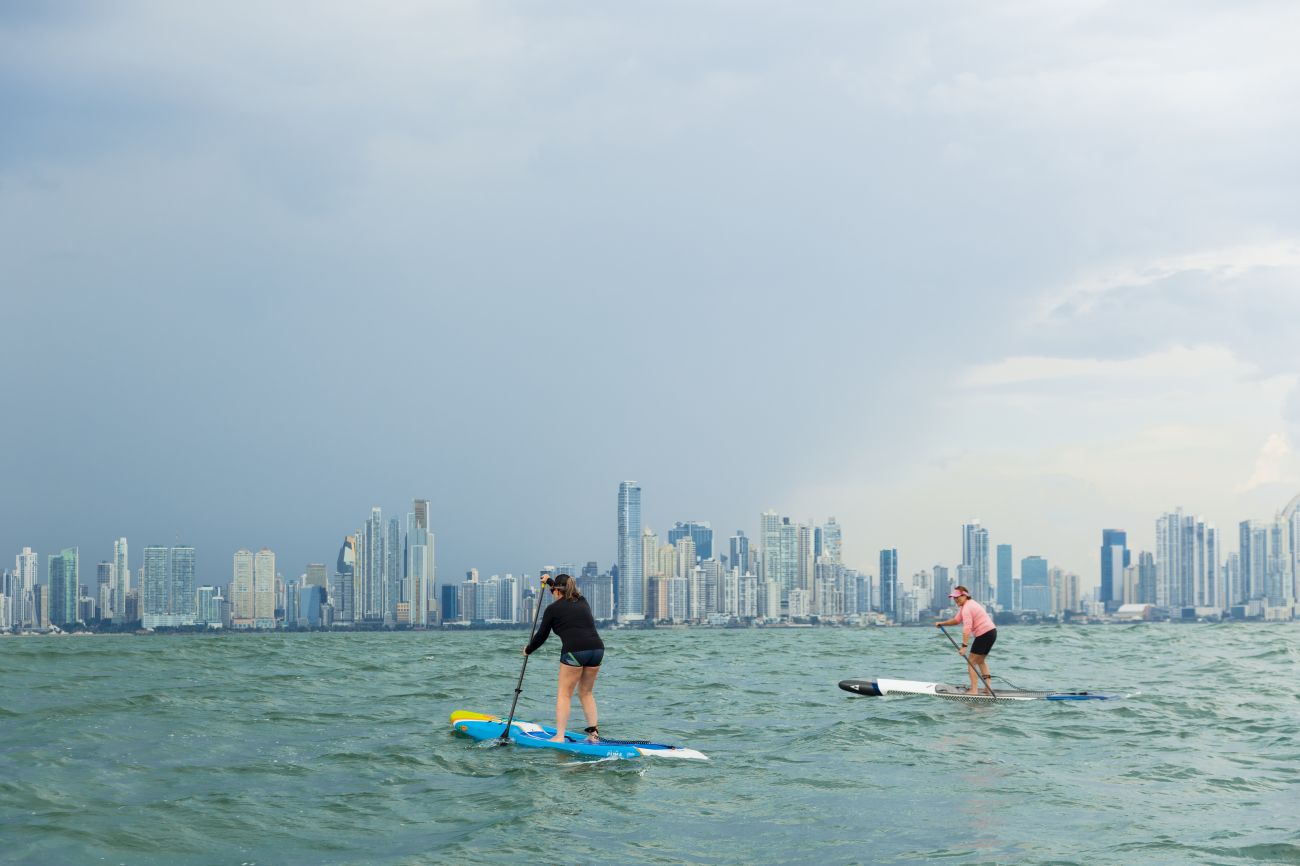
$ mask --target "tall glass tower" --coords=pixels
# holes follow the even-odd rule
[[[48,561],[48,572],[50,592],[49,619],[52,624],[62,627],[77,623],[77,603],[79,595],[79,553],[77,548],[69,548],[56,555],[50,555]]]
[[[881,549],[879,559],[880,569],[881,609],[891,620],[898,622],[899,616],[897,549]]]
[[[1100,556],[1100,601],[1114,607],[1122,601],[1123,581],[1123,570],[1130,565],[1130,552],[1127,546],[1126,531],[1114,529],[1103,529]]]
[[[642,530],[641,511],[641,488],[633,481],[624,481],[619,484],[617,514],[618,538],[617,555],[618,574],[615,603],[617,620],[621,622],[640,621],[644,619],[643,565],[641,543]]]
[[[979,520],[975,519],[962,526],[963,544],[963,557],[962,564],[972,569],[969,588],[974,598],[983,604],[987,604],[993,600],[989,574],[989,540],[987,530],[981,526]]]
[[[1007,611],[1015,609],[1015,600],[1013,590],[1012,563],[1012,546],[1008,544],[1002,544],[996,546],[997,570],[996,594],[998,607]]]

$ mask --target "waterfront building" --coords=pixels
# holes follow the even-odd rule
[[[297,591],[297,611],[296,624],[301,627],[316,628],[322,627],[325,623],[324,612],[327,606],[327,599],[324,587],[310,583],[301,587]]]
[[[1100,556],[1100,600],[1110,610],[1116,609],[1124,600],[1120,581],[1125,569],[1130,566],[1130,552],[1127,546],[1127,536],[1125,531],[1116,529],[1103,529]]]
[[[140,587],[142,611],[142,624],[144,628],[173,627],[178,624],[171,619],[171,595],[173,588],[170,571],[170,551],[166,546],[151,545],[144,548]]]
[[[899,621],[899,593],[897,549],[881,549],[879,556],[879,572],[881,604],[881,612],[895,622]]]
[[[1016,609],[1016,601],[1014,591],[1012,560],[1012,546],[1008,544],[999,544],[996,548],[997,574],[996,591],[998,608],[1009,611]]]
[[[95,595],[98,613],[96,619],[111,619],[115,595],[116,581],[113,562],[108,559],[98,562]]]
[[[50,624],[61,627],[72,626],[78,622],[79,575],[79,548],[66,548],[58,554],[48,556],[48,583],[49,591],[47,609],[47,616]]]
[[[345,537],[338,554],[333,581],[329,593],[334,612],[335,621],[342,625],[351,625],[355,619],[355,565],[356,561],[355,550],[355,536],[350,535]]]
[[[944,566],[937,564],[932,568],[933,582],[933,592],[931,604],[932,610],[941,611],[951,606],[951,600],[947,597],[954,585],[949,575],[949,569]]]
[[[1189,607],[1216,607],[1220,604],[1217,588],[1219,574],[1217,532],[1195,516],[1183,514],[1181,508],[1159,517],[1156,527],[1156,606],[1174,609]]]
[[[261,629],[274,629],[277,625],[275,610],[275,591],[277,575],[275,553],[268,548],[264,547],[253,555],[253,627]]]
[[[693,540],[689,537],[683,537],[678,540],[674,546],[676,553],[676,559],[673,569],[673,575],[687,578],[688,584],[693,574],[697,559]],[[690,607],[692,614],[695,607]]]
[[[219,588],[211,585],[197,587],[196,594],[196,611],[195,624],[203,625],[209,628],[219,628],[223,627],[222,607],[225,600]]]
[[[429,601],[433,596],[436,581],[435,542],[434,535],[428,523],[430,501],[416,499],[414,503],[413,510],[408,516],[408,525],[406,545],[406,597],[409,607],[409,618],[412,625],[422,627],[432,624]]]
[[[648,581],[646,618],[656,622],[666,621],[670,618],[669,609],[669,582],[672,577],[657,573],[650,577]]]
[[[460,603],[459,605],[460,587],[448,583],[440,588],[441,598],[440,610],[443,623],[462,621]]]
[[[713,531],[708,521],[689,521],[685,522],[678,522],[668,531],[667,542],[675,545],[680,538],[689,537],[694,542],[697,555],[702,559],[707,559],[713,557]]]
[[[817,555],[827,555],[833,563],[843,564],[842,547],[842,536],[841,527],[837,522],[835,516],[830,516],[824,525],[820,527],[821,544]]]
[[[323,563],[308,563],[303,576],[303,586],[319,586],[328,589],[329,570],[327,565]]]
[[[29,547],[23,547],[21,552],[16,555],[15,562],[15,622],[20,627],[36,627],[38,620],[35,594],[39,581],[39,555]]]
[[[962,536],[963,554],[962,565],[971,568],[968,579],[972,582],[964,584],[970,589],[973,598],[986,606],[993,603],[989,570],[989,539],[987,530],[981,526],[979,519],[973,519],[962,527]]]
[[[1021,560],[1021,610],[1036,611],[1042,614],[1050,614],[1053,609],[1051,590],[1049,580],[1047,560],[1040,556],[1030,556]]]
[[[751,562],[749,540],[742,530],[738,530],[729,540],[730,554],[728,561],[730,565],[739,569],[742,574],[752,573],[754,569]]]
[[[619,622],[633,622],[643,620],[645,615],[643,590],[644,586],[644,567],[640,542],[642,533],[641,512],[641,488],[633,481],[624,481],[619,484],[617,508],[617,584],[615,592],[616,616]]]
[[[113,549],[113,559],[116,582],[113,606],[113,620],[115,625],[121,626],[133,621],[126,618],[126,597],[132,590],[131,570],[129,564],[129,554],[128,541],[124,536],[114,540]]]
[[[651,581],[653,577],[662,575],[658,554],[659,546],[659,536],[649,527],[643,527],[641,539],[641,554],[644,577],[645,607],[645,617],[649,620],[657,619],[655,612],[656,606],[649,597]],[[597,572],[593,569],[593,575]]]

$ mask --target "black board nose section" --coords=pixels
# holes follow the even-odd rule
[[[841,689],[852,693],[864,696],[882,696],[875,682],[871,680],[848,679],[850,680],[841,680],[838,684]]]

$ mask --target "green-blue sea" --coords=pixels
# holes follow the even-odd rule
[[[520,666],[524,631],[255,634],[0,639],[0,862],[8,864],[312,864],[572,863],[837,864],[841,863],[1210,864],[1300,863],[1300,624],[1133,625],[1004,627],[990,662],[994,672],[1025,688],[1084,688],[1128,693],[1121,702],[972,705],[917,696],[861,698],[836,689],[840,678],[876,676],[963,682],[964,663],[934,628],[605,631],[608,655],[596,688],[603,735],[685,744],[709,754],[711,761],[595,760],[513,746],[486,747],[451,732],[447,715],[457,709],[507,713]],[[517,715],[540,723],[552,720],[558,649],[554,640],[530,662]]]

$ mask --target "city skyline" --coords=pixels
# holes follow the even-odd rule
[[[1125,527],[1147,549],[1148,517],[1180,507],[1225,530],[1245,518],[1268,519],[1300,484],[1300,205],[1288,193],[1300,116],[1284,82],[1300,79],[1300,59],[1282,36],[1300,26],[1300,8],[1264,2],[1237,16],[1220,7],[983,4],[944,9],[756,4],[742,17],[707,6],[671,15],[652,7],[339,6],[326,15],[254,15],[218,6],[179,14],[130,0],[103,9],[26,4],[0,12],[1,91],[9,133],[0,152],[0,300],[7,322],[0,400],[12,415],[0,453],[0,543],[49,550],[121,537],[208,550],[273,544],[287,563],[317,561],[366,502],[394,514],[414,494],[430,498],[445,567],[503,571],[536,555],[614,557],[607,479],[637,479],[648,492],[642,522],[657,529],[700,518],[729,533],[770,507],[803,520],[834,514],[847,529],[845,559],[866,565],[886,546],[900,550],[900,567],[959,560],[958,542],[931,528],[977,519],[998,539],[1047,554],[1092,580],[1096,527]]]
[[[1206,571],[1207,563],[1226,568],[1229,557],[1238,557],[1236,580],[1243,599],[1255,595],[1283,598],[1295,591],[1290,584],[1271,586],[1267,560],[1280,555],[1274,545],[1285,545],[1288,573],[1300,566],[1300,550],[1290,550],[1292,535],[1300,536],[1300,493],[1276,510],[1273,519],[1243,518],[1227,533],[1178,507],[1154,518],[1155,543],[1145,547],[1131,545],[1129,530],[1099,528],[1101,543],[1092,573],[1065,565],[1048,551],[1027,550],[1013,541],[996,541],[996,562],[991,554],[989,529],[973,518],[959,524],[961,556],[952,562],[902,563],[898,548],[879,548],[876,570],[843,558],[843,526],[834,515],[804,524],[770,509],[759,514],[757,533],[739,527],[728,539],[729,551],[749,557],[749,544],[756,543],[755,556],[781,588],[783,600],[793,586],[811,584],[814,546],[845,567],[878,580],[885,611],[897,611],[897,593],[909,585],[905,575],[952,568],[955,583],[967,583],[977,597],[1006,609],[1019,609],[1020,569],[1030,560],[1044,561],[1036,570],[1046,575],[1047,564],[1078,579],[1080,593],[1106,601],[1119,600],[1133,555],[1155,556],[1161,568],[1151,576],[1160,588],[1152,603],[1170,606],[1169,591],[1177,594],[1177,603],[1228,607],[1222,575]],[[149,583],[157,599],[140,598],[142,614],[172,613],[171,596],[191,594],[199,584],[235,587],[241,582],[240,561],[251,593],[255,560],[270,555],[259,590],[266,593],[266,581],[280,574],[286,582],[303,576],[331,583],[349,556],[349,599],[359,598],[358,617],[382,620],[398,595],[437,600],[434,588],[459,583],[466,572],[525,576],[545,564],[588,562],[582,573],[599,568],[600,559],[587,559],[588,554],[532,558],[531,562],[496,570],[470,568],[453,571],[445,581],[436,576],[449,573],[436,561],[437,531],[431,524],[431,502],[416,498],[406,516],[406,535],[400,533],[400,518],[383,519],[383,510],[376,505],[356,534],[344,534],[334,570],[320,557],[286,573],[276,566],[276,554],[266,547],[257,555],[244,547],[234,551],[234,571],[222,577],[195,571],[193,545],[144,546],[144,561],[129,570],[137,591]],[[616,546],[635,559],[644,589],[660,534],[639,520],[642,488],[626,481],[619,484],[617,505],[618,529]],[[16,552],[14,567],[0,567],[20,580],[61,587],[62,574],[78,572],[82,544],[64,548],[60,554],[49,553],[46,569],[39,568],[41,551],[26,544]],[[697,550],[697,540],[712,549],[715,533],[708,520],[677,521],[663,536],[690,552],[692,561],[708,559]],[[119,574],[129,557],[127,535],[113,539],[111,555],[98,559],[101,586],[104,572]],[[1186,555],[1174,537],[1184,525],[1207,548],[1183,565]],[[177,551],[186,551],[185,590],[173,589],[170,561]],[[648,609],[644,594],[633,593],[629,611],[633,622]],[[1185,570],[1185,588],[1171,590],[1165,569]],[[113,577],[112,607],[120,610],[124,584]],[[419,602],[410,609],[411,622],[426,621]],[[1004,578],[1014,578],[1016,604],[1008,606],[1012,591]],[[358,547],[365,552],[353,575],[353,557]],[[611,574],[621,558],[612,556],[603,571]],[[1236,551],[1220,539],[1241,539]],[[60,602],[75,609],[75,597]],[[730,569],[735,563],[728,556],[722,560]],[[623,547],[625,537],[635,542]]]

